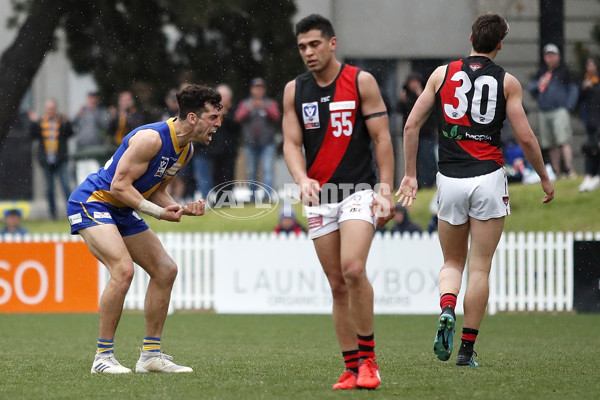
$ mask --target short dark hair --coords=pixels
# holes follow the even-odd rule
[[[312,14],[300,20],[296,25],[296,29],[295,32],[296,36],[303,33],[306,33],[311,30],[320,30],[323,37],[329,39],[335,36],[335,32],[331,23],[328,19],[318,14]]]
[[[222,108],[221,103],[221,94],[216,90],[207,86],[191,84],[187,86],[179,91],[176,96],[179,107],[179,118],[184,119],[188,113],[202,113],[207,111],[206,107],[206,103],[212,104],[218,111]]]
[[[509,30],[509,25],[505,19],[499,15],[495,14],[484,14],[477,17],[472,26],[472,46],[475,51],[481,53],[491,53],[505,37]]]

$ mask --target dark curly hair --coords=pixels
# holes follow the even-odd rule
[[[218,110],[222,109],[220,93],[216,90],[207,86],[193,84],[187,86],[179,91],[176,96],[179,107],[179,117],[184,120],[188,113],[195,113],[200,114],[207,111],[206,104],[210,104]]]

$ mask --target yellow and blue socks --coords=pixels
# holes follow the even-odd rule
[[[98,338],[97,341],[97,354],[114,354],[114,339],[104,339]]]
[[[142,350],[144,352],[156,353],[160,353],[161,349],[161,338],[151,337],[144,337],[143,341]]]

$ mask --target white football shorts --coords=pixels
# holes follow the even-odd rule
[[[325,204],[314,206],[304,206],[308,222],[309,230],[308,234],[310,239],[315,239],[339,229],[339,223],[349,220],[363,220],[373,224],[374,230],[376,225],[376,216],[372,216],[372,206],[374,198],[374,194],[373,190],[363,190],[346,197],[342,202]]]
[[[453,225],[460,225],[466,223],[470,217],[480,220],[487,220],[510,215],[510,209],[507,176],[504,167],[488,174],[467,178],[453,178],[445,176],[438,172],[436,178],[437,186],[438,218],[443,220]]]

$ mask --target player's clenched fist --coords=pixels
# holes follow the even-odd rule
[[[204,215],[205,209],[205,201],[203,200],[198,200],[200,201],[190,202],[188,204],[183,207],[183,214],[186,215],[195,216],[199,216]]]

